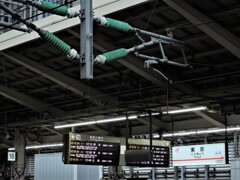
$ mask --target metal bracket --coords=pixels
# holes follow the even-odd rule
[[[136,31],[135,34],[139,40],[143,43],[145,43],[145,40],[140,36],[138,31]]]
[[[158,64],[158,61],[154,60],[145,60],[144,63],[144,68],[150,69],[150,66],[154,64]]]
[[[173,31],[176,29],[174,28],[166,28],[167,36],[173,39]]]
[[[86,18],[85,13],[85,9],[83,9],[78,12],[80,12],[79,15],[80,20],[82,21]]]

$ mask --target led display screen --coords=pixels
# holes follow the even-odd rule
[[[127,163],[127,166],[135,166],[154,167],[169,167],[170,155],[169,157],[170,151],[169,152],[170,142],[168,141],[157,140],[153,140],[152,144],[152,161],[142,162],[135,162]],[[139,139],[129,139],[128,149],[131,150],[146,149],[150,149],[150,141],[147,139],[143,140]]]
[[[120,143],[118,139],[114,138],[99,136],[92,136],[74,133],[70,133],[64,136],[64,147],[63,160],[65,164],[76,164],[97,165],[114,166],[118,166],[119,162],[120,147]]]

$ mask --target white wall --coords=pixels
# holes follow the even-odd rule
[[[62,154],[60,153],[53,153],[49,154],[35,154],[35,167],[34,172],[35,180],[75,180],[74,177],[74,167],[75,169],[77,168],[72,165],[64,165],[62,161]]]
[[[35,154],[35,167],[34,172],[35,180],[99,180],[102,176],[102,167],[100,166],[77,165],[67,165],[63,164],[62,159],[62,153],[51,153],[47,154]]]

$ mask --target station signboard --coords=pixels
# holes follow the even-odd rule
[[[227,164],[228,162],[228,154],[227,147],[225,143],[220,143],[216,144],[206,144],[198,145],[182,146],[178,146],[172,147],[172,162],[173,166],[181,166],[202,165],[208,165]]]

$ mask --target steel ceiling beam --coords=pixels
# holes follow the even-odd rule
[[[117,99],[113,97],[108,96],[102,92],[91,87],[79,81],[73,79],[48,67],[43,65],[28,58],[20,54],[15,53],[11,51],[5,51],[7,52],[2,52],[0,53],[9,59],[26,67],[36,73],[52,81],[69,90],[79,95],[88,99],[96,104],[100,106],[117,106]]]
[[[164,122],[162,122],[162,121],[158,119],[153,116],[152,117],[152,126],[154,130],[157,130],[161,128],[164,128]],[[138,121],[146,125],[146,126],[150,126],[149,117],[144,117],[146,118],[137,118]]]
[[[193,112],[206,120],[212,124],[218,127],[225,127],[225,125],[221,122],[224,122],[224,117],[222,115],[218,114],[213,114],[205,112],[199,111],[197,111]]]
[[[184,1],[182,0],[163,0],[164,2],[183,16],[200,29],[210,36],[212,38],[239,58],[240,58],[240,43],[239,45],[240,40],[239,38],[221,26],[214,22],[209,18],[194,8]]]
[[[55,134],[56,135],[62,135],[62,133],[61,133],[56,130],[46,126],[42,126],[42,128],[46,130]]]
[[[24,106],[34,110],[38,112],[45,112],[45,111],[49,112],[54,116],[60,116],[64,114],[65,113],[61,110],[55,107],[50,106],[47,104],[39,100],[33,98],[17,91],[4,86],[0,86],[0,95],[1,95],[7,98]]]

